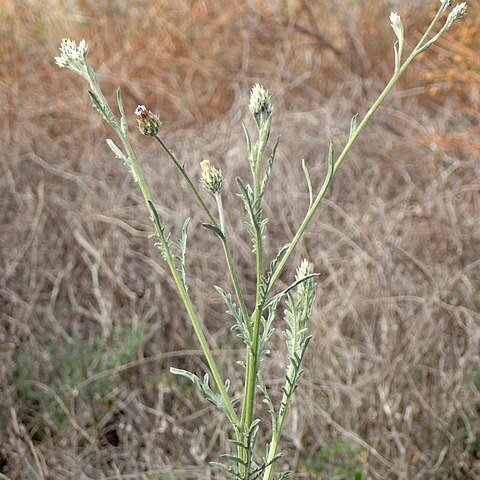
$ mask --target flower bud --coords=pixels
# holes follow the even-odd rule
[[[464,16],[465,16],[467,10],[467,6],[466,2],[462,2],[462,3],[455,6],[448,16],[447,19],[445,26],[445,31],[449,29],[456,21]]]
[[[390,16],[390,23],[393,30],[399,41],[399,42],[403,42],[404,34],[404,28],[400,17],[398,13],[394,12],[392,12]]]
[[[161,125],[161,122],[158,116],[154,114],[143,105],[138,105],[135,111],[135,115],[139,118],[137,118],[138,124],[139,129],[143,135],[150,136],[155,136],[158,132]]]
[[[296,276],[296,280],[300,280],[312,274],[314,270],[314,268],[313,263],[312,263],[306,259],[303,259],[299,266],[297,267]]]
[[[209,160],[205,160],[200,163],[201,167],[200,181],[204,188],[210,192],[214,194],[220,193],[223,185],[223,179],[221,171],[212,166],[211,165]]]
[[[261,85],[257,84],[252,88],[250,98],[249,109],[254,117],[259,128],[260,128],[266,120],[272,113],[272,106],[270,102],[270,98],[267,91]]]

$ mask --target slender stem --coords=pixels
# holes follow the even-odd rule
[[[263,272],[263,242],[262,233],[260,227],[256,224],[255,229],[256,272],[257,276],[256,283],[256,298],[255,309],[252,318],[253,327],[252,330],[252,343],[251,350],[247,348],[247,360],[246,383],[244,400],[241,419],[241,427],[245,432],[245,427],[250,426],[253,420],[258,363],[259,345],[260,329],[263,307],[262,290],[261,292]],[[259,152],[255,162],[254,179],[254,203],[261,201],[260,196],[260,174],[262,157],[263,152]]]
[[[363,129],[393,87],[404,73],[410,64],[418,54],[422,52],[422,48],[427,38],[445,10],[444,5],[442,5],[425,33],[404,63],[395,73],[380,95],[368,111],[365,116],[352,135],[335,163],[331,178],[325,181],[317,196],[308,211],[293,239],[277,267],[270,283],[268,291],[270,291],[273,286],[279,278],[289,258],[295,249],[301,237],[308,226],[312,218],[332,181],[334,175],[338,170]],[[277,427],[273,433],[267,456],[267,462],[272,461],[276,454],[282,431],[283,425],[287,411],[287,407],[280,412],[277,421]],[[263,480],[270,480],[273,470],[273,465],[271,465],[264,471]],[[282,403],[286,396],[284,391]]]
[[[283,428],[283,424],[285,420],[288,410],[288,396],[286,393],[286,384],[283,389],[283,393],[280,405],[285,405],[285,408],[281,409],[279,413],[275,429],[272,435],[272,440],[269,445],[268,453],[266,459],[266,464],[271,463],[266,469],[263,476],[263,480],[269,480],[272,474],[274,466],[273,461],[277,452]],[[287,374],[288,379],[293,373],[294,369],[293,365],[290,365]]]
[[[154,137],[160,144],[164,150],[173,162],[183,177],[186,181],[190,189],[196,198],[207,215],[210,221],[213,225],[217,226],[217,222],[212,213],[204,201],[200,193],[195,185],[191,180],[184,167],[180,163],[176,157],[159,136],[155,135]]]
[[[240,311],[245,322],[248,322],[249,316],[243,294],[239,282],[228,241],[228,235],[226,231],[223,205],[220,193],[215,195],[216,200],[219,213],[220,228],[223,234],[224,238],[222,241],[228,269],[230,274],[233,286],[239,305]]]
[[[393,87],[404,73],[410,64],[419,53],[423,44],[444,11],[442,6],[438,12],[427,30],[410,55],[403,64],[393,76],[377,99],[368,111],[343,149],[336,162],[334,168],[334,174],[336,173],[365,126]],[[287,262],[294,251],[299,241],[309,224],[321,201],[325,195],[331,182],[325,182],[312,204],[289,246],[276,268],[269,285],[268,292],[269,293],[278,280],[284,269]]]
[[[224,211],[220,194],[219,196],[215,195],[220,218],[220,228],[224,236],[222,242],[229,272],[240,309],[245,320],[246,323],[249,317],[244,297],[239,284],[238,277],[229,245],[224,222]],[[210,222],[215,226],[217,226],[217,222],[210,210],[203,200],[198,189],[192,181],[185,169],[178,161],[176,157],[159,136],[155,136],[155,138],[160,144],[173,162],[187,183],[190,189],[209,218]]]
[[[168,243],[158,219],[158,214],[156,212],[151,212],[155,230],[157,235],[165,246],[166,260],[193,327],[196,335],[203,351],[215,383],[224,403],[229,418],[235,427],[238,427],[239,420],[233,406],[212,353],[197,317],[193,305],[176,268],[175,261],[168,247]],[[153,200],[144,177],[136,159],[135,154],[129,142],[123,135],[119,135],[125,149],[131,165],[133,174],[138,184],[149,210],[153,207]]]

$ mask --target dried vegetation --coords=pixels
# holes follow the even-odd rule
[[[224,201],[231,230],[243,228],[233,178],[249,174],[240,124],[246,114],[248,87],[261,80],[272,93],[276,111],[273,132],[282,134],[281,150],[266,207],[273,239],[270,254],[292,237],[298,215],[308,203],[300,159],[304,157],[317,185],[325,171],[326,140],[344,143],[351,114],[364,112],[391,70],[393,61],[387,2],[319,1],[124,1],[20,2],[4,0],[0,9],[0,88],[2,157],[0,164],[0,479],[215,479],[205,464],[226,446],[224,426],[187,383],[168,374],[168,366],[185,367],[203,373],[205,366],[158,253],[147,239],[151,227],[129,178],[105,146],[106,130],[91,108],[81,81],[58,70],[52,63],[60,37],[87,38],[105,93],[120,85],[129,112],[140,102],[162,114],[165,138],[193,172],[203,158],[213,158],[228,179]],[[469,18],[422,58],[376,117],[346,162],[301,248],[322,273],[313,328],[314,342],[284,440],[288,459],[304,479],[480,479],[480,181],[480,129],[479,0],[470,0]],[[161,213],[177,233],[186,216],[194,217],[189,264],[192,294],[225,370],[238,388],[242,371],[233,365],[237,347],[220,299],[210,285],[223,284],[225,267],[217,241],[199,227],[200,213],[191,206],[175,172],[152,141],[138,137],[137,148],[152,188],[164,200]],[[247,235],[238,235],[233,246],[243,281],[255,288]],[[429,9],[412,0],[401,14],[410,31],[425,23]],[[277,336],[265,374],[273,391],[281,382],[276,357],[283,354],[283,340]]]

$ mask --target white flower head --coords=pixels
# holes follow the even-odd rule
[[[254,117],[259,128],[263,125],[267,118],[271,116],[272,111],[272,107],[268,93],[268,91],[264,89],[264,87],[259,84],[253,86],[250,96],[249,108],[251,112]]]
[[[453,11],[451,13],[455,18],[455,20],[461,18],[466,14],[467,8],[467,4],[466,2],[462,2],[454,7]]]
[[[456,5],[453,10],[452,10],[448,16],[445,26],[445,30],[447,30],[459,19],[465,16],[467,9],[467,5],[466,1]]]
[[[88,46],[83,38],[79,43],[78,46],[74,40],[68,39],[62,39],[60,50],[61,55],[59,57],[55,57],[55,61],[58,66],[69,69],[82,75],[86,67],[86,60],[88,52]]]
[[[393,28],[394,27],[398,25],[401,24],[401,20],[400,15],[396,12],[391,12],[390,17],[390,22]]]
[[[393,30],[399,41],[400,42],[404,41],[403,40],[404,34],[404,29],[402,21],[400,15],[396,12],[392,12],[390,15],[390,23]]]

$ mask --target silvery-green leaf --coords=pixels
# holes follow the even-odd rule
[[[126,166],[129,171],[131,171],[131,165],[129,160],[111,139],[106,139],[106,142],[109,147],[117,159],[121,160],[124,165]]]
[[[310,208],[313,202],[313,193],[311,181],[309,173],[305,163],[305,159],[302,159],[302,168],[306,179],[308,191],[309,193],[309,208]]]
[[[356,114],[352,117],[350,125],[349,141],[351,140],[356,131],[358,114]]]
[[[128,126],[125,114],[124,109],[123,101],[121,95],[120,88],[118,88],[117,91],[117,102],[119,109],[120,113],[121,127],[122,133],[126,136],[128,133]]]

